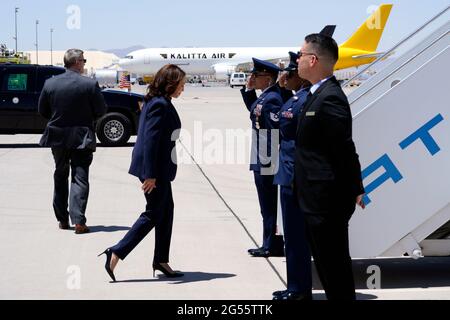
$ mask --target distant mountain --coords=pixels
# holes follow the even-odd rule
[[[103,52],[112,53],[119,57],[120,58],[124,57],[129,53],[136,50],[144,49],[145,47],[141,45],[135,45],[137,46],[133,46],[126,48],[120,49],[116,49],[102,50]]]

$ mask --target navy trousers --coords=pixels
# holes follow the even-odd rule
[[[289,292],[293,292],[305,294],[311,294],[312,288],[311,261],[311,256],[307,239],[304,213],[300,209],[292,187],[288,186],[280,186],[280,198],[284,230],[285,249],[287,269],[287,288]]]
[[[274,175],[261,175],[260,172],[254,171],[254,177],[262,216],[263,220],[263,248],[270,251],[274,246],[274,241],[276,232],[277,204],[277,185],[273,184]]]
[[[306,215],[306,223],[307,235],[317,271],[328,300],[355,300],[355,286],[352,268],[352,262],[349,251],[348,225],[350,217],[354,210],[354,208],[350,210],[334,211],[325,216],[317,215]]]
[[[174,206],[172,194],[171,183],[156,180],[156,188],[153,189],[150,194],[145,194],[146,202],[146,211],[143,212],[122,240],[110,249],[122,260],[138,245],[153,228],[155,228],[155,245],[153,263],[168,263],[172,231]]]
[[[85,213],[87,205],[89,192],[89,168],[93,159],[93,152],[90,150],[77,150],[58,148],[52,148],[52,153],[55,161],[53,207],[57,221],[64,222],[68,222],[69,216],[73,224],[85,224],[86,220]],[[70,193],[69,195],[69,186],[68,179],[71,172]]]

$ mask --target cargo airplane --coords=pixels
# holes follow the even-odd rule
[[[284,59],[288,61],[288,51],[298,51],[298,47],[221,47],[219,48],[150,48],[133,51],[119,61],[119,65],[123,70],[133,73],[144,75],[152,75],[164,65],[169,64],[177,64],[190,75],[215,75],[217,80],[227,79],[232,72],[251,62],[253,57],[274,62]],[[375,60],[382,53],[376,52],[376,50],[391,10],[393,4],[382,4],[377,9],[354,33],[350,38],[339,46],[339,59],[336,65],[336,70],[367,64]]]

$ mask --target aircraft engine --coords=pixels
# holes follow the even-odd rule
[[[228,79],[231,74],[231,73],[235,71],[235,66],[226,64],[216,64],[212,66],[212,68],[214,72],[216,80],[228,80]]]

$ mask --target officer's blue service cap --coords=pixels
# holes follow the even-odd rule
[[[290,60],[289,64],[285,69],[284,67],[284,71],[293,71],[298,69],[298,65],[297,60],[299,57],[299,55],[298,54],[291,51],[289,52]]]
[[[265,72],[275,74],[281,71],[281,69],[276,65],[272,63],[255,58],[252,58],[254,66],[252,70],[251,71],[252,73],[259,72]]]

